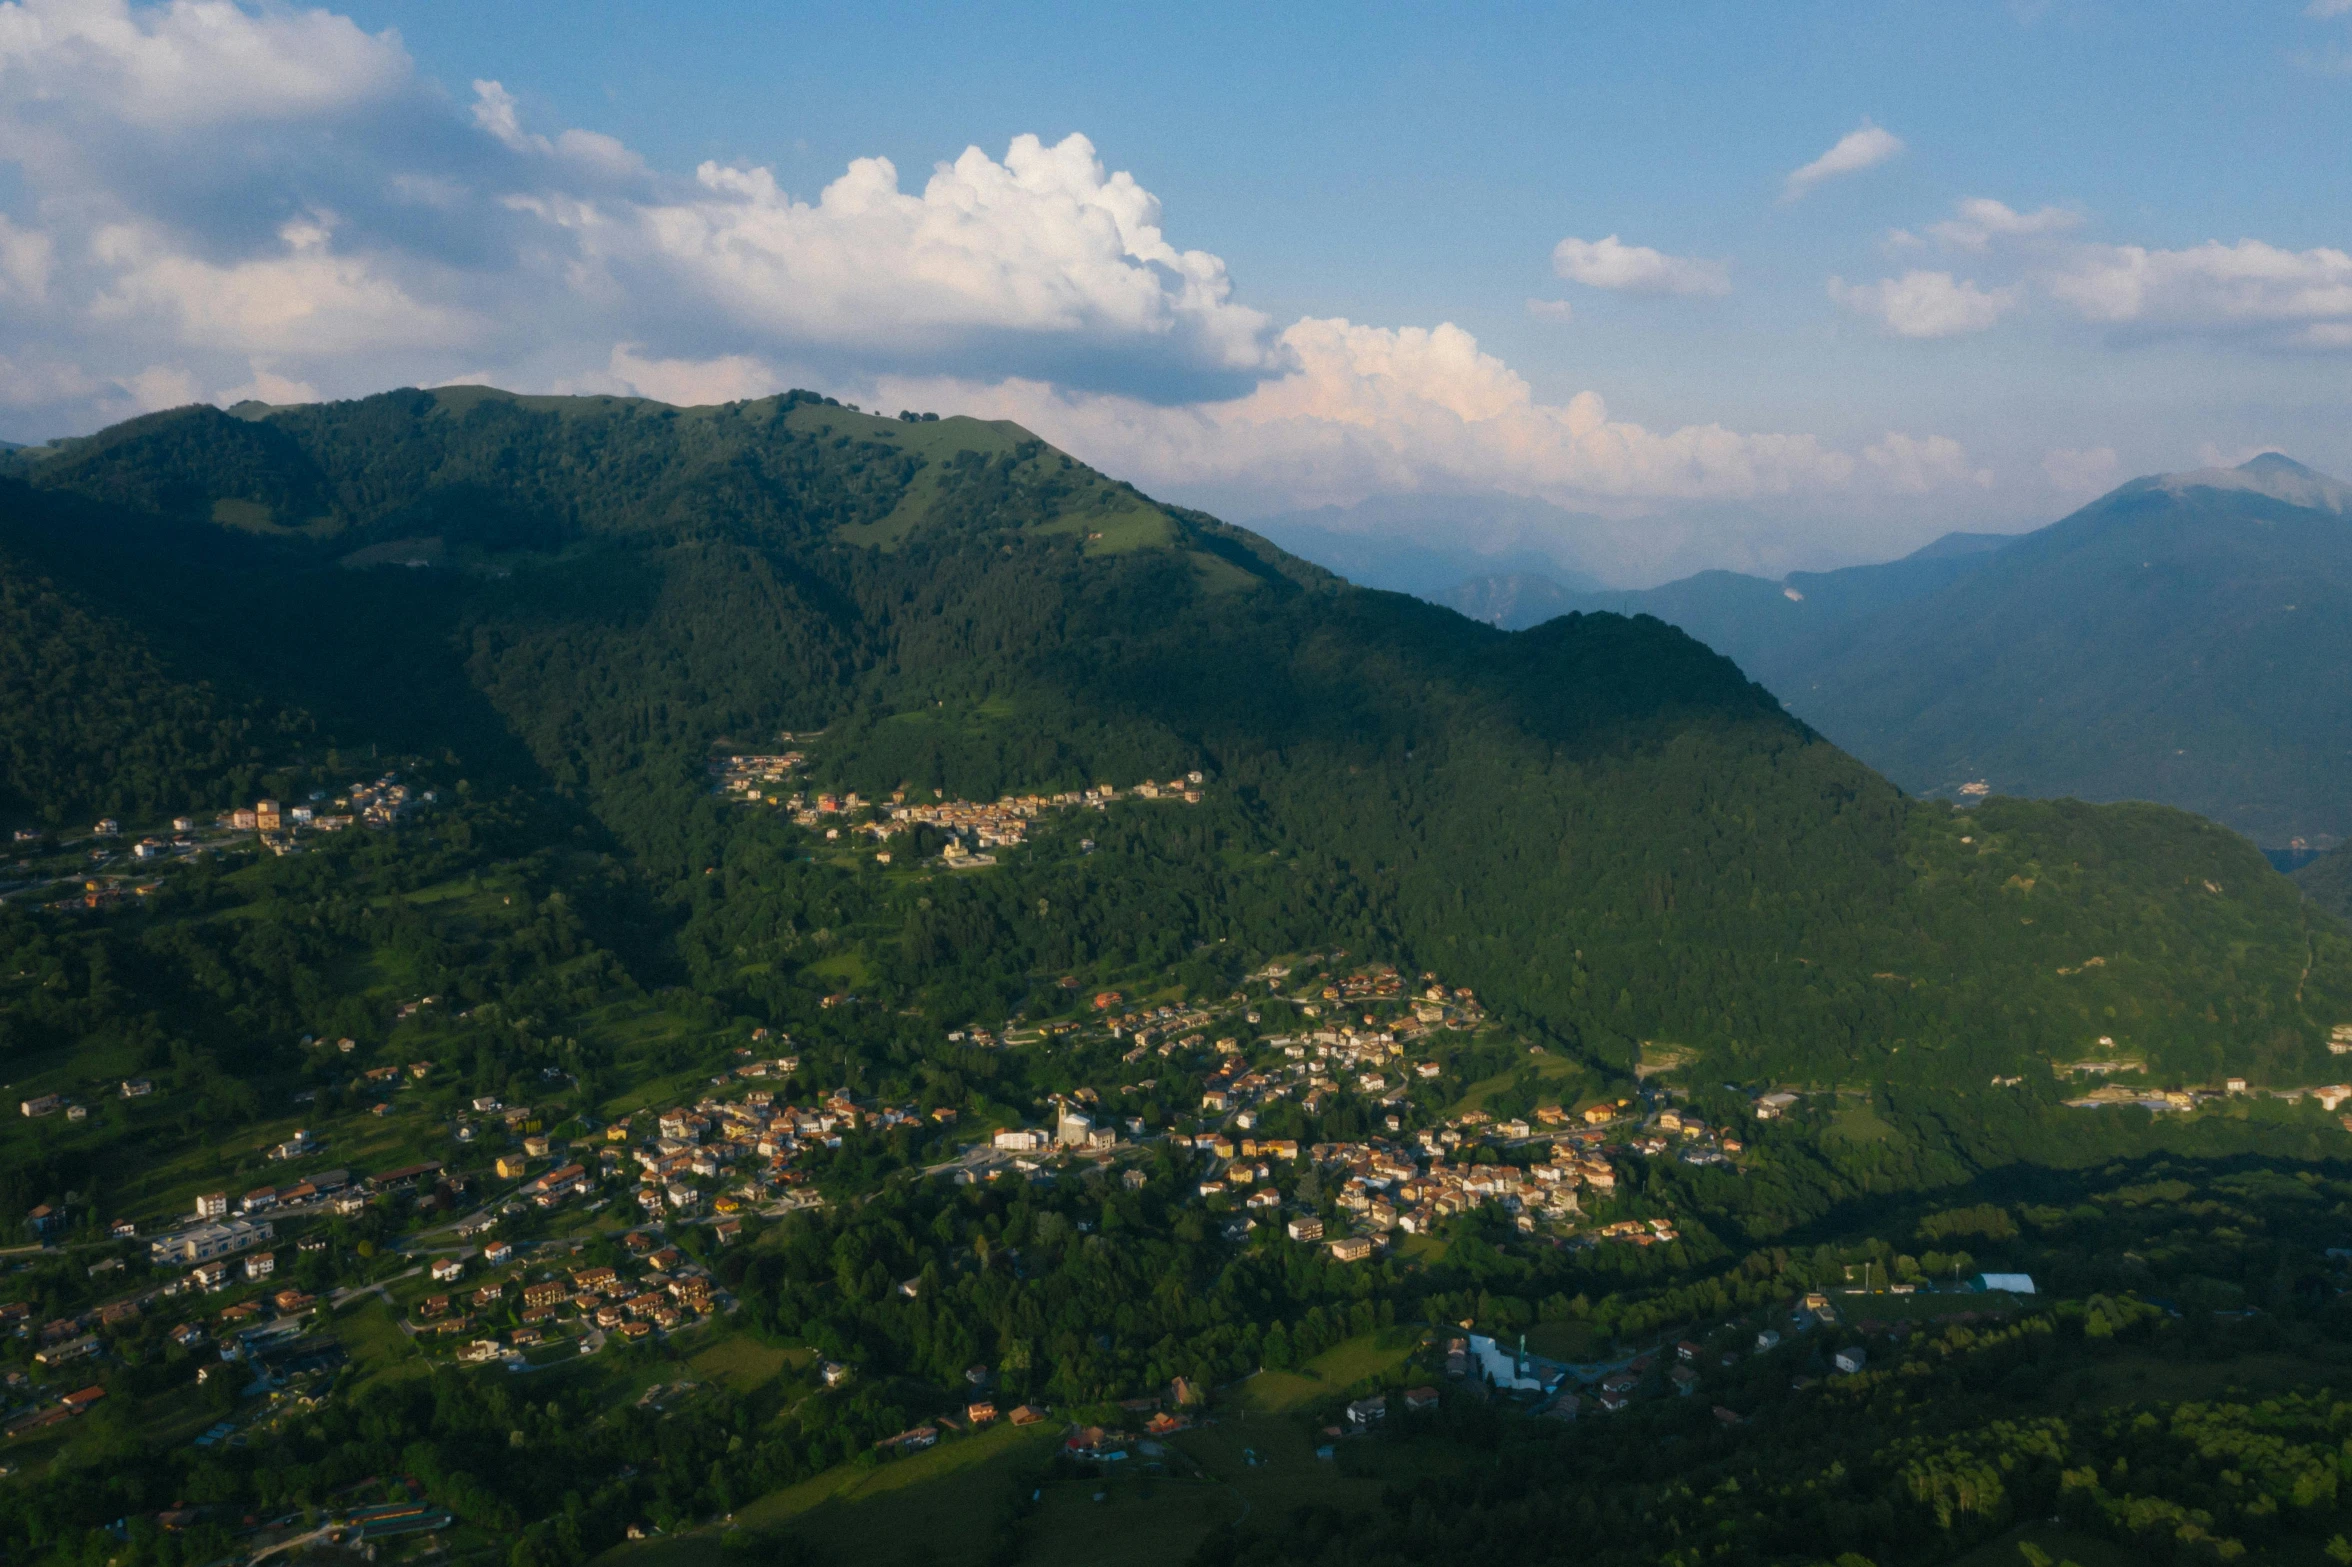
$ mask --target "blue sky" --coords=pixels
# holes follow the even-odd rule
[[[1443,508],[1472,547],[1529,546],[1623,582],[1713,563],[1771,570],[1886,557],[1950,527],[2023,528],[2127,477],[2282,448],[2323,468],[2352,469],[2341,391],[2352,362],[2352,3],[1860,5],[984,7],[346,3],[324,11],[37,0],[0,7],[0,435],[39,438],[188,398],[341,396],[460,377],[702,400],[809,383],[851,398],[1011,416],[1148,489],[1243,517],[1400,494],[1530,496],[1560,510],[1551,531],[1484,534]],[[869,173],[863,206],[819,199],[856,159],[894,166],[897,215]],[[1791,192],[1790,175],[1854,136],[1846,166]],[[934,167],[978,155],[928,197]]]

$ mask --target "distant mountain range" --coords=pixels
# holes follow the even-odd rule
[[[1594,538],[1606,524],[1538,501],[1500,494],[1442,495],[1375,496],[1348,507],[1331,506],[1255,519],[1247,526],[1287,551],[1367,588],[1406,593],[1440,603],[1460,583],[1490,576],[1526,576],[1569,591],[1600,591],[1603,579],[1587,570],[1574,551],[1580,542]]]
[[[2283,456],[2268,453],[2238,467],[2137,478],[2049,527],[2018,537],[1954,533],[1899,561],[1775,580],[1711,571],[1638,592],[1583,592],[1523,571],[1479,576],[1438,596],[1467,615],[1515,630],[1572,610],[1654,615],[1724,652],[1827,736],[1918,794],[1965,799],[1979,783],[1993,793],[2159,801],[2200,812],[2278,849],[2300,840],[2320,848],[2352,835],[2352,517],[2352,489]]]

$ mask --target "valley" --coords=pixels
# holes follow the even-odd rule
[[[1658,620],[1585,613],[1516,634],[1341,581],[1211,517],[1155,502],[1001,423],[873,417],[808,394],[705,408],[457,390],[277,409],[179,410],[11,461],[0,535],[21,684],[1,710],[12,867],[0,899],[0,1148],[6,1413],[0,1531],[13,1545],[174,1564],[364,1546],[390,1562],[1186,1561],[1517,1560],[1527,1539],[1579,1538],[1591,1562],[1657,1561],[1703,1537],[1748,1560],[1956,1561],[2027,1537],[2073,1553],[2331,1550],[2352,1187],[2352,932],[2229,829],[2165,806],[1908,796],[1797,722],[1729,660]]]

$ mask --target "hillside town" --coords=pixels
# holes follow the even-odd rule
[[[808,763],[804,750],[775,753],[724,753],[708,764],[714,789],[723,799],[781,809],[800,827],[821,832],[828,842],[864,837],[876,846],[875,859],[886,866],[895,860],[889,843],[917,828],[929,828],[946,837],[936,862],[949,869],[975,869],[994,864],[993,850],[1021,847],[1033,823],[1048,812],[1071,809],[1105,810],[1120,800],[1200,804],[1205,776],[1198,770],[1162,781],[1146,780],[1126,790],[1110,784],[1049,793],[1008,794],[992,801],[952,800],[935,788],[927,802],[907,787],[896,789],[885,799],[869,799],[855,790],[813,793],[779,788]]]
[[[162,885],[156,876],[170,866],[229,849],[253,846],[278,857],[300,852],[309,836],[355,828],[386,830],[439,801],[439,790],[413,787],[397,773],[387,773],[335,793],[319,788],[295,804],[266,796],[204,818],[183,814],[143,829],[127,827],[116,817],[102,817],[81,833],[24,826],[11,829],[11,846],[18,859],[0,871],[0,901],[25,900],[63,914],[104,911],[153,894]]]

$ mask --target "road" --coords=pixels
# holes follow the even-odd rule
[[[332,1292],[328,1298],[329,1311],[336,1311],[352,1301],[369,1294],[379,1295],[389,1303],[388,1287],[391,1283],[413,1277],[424,1271],[421,1265],[372,1284],[348,1287]]]

